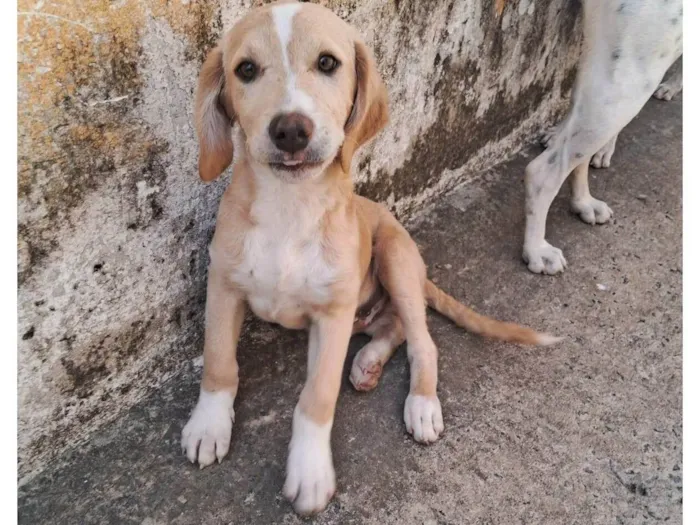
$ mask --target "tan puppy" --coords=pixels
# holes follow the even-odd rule
[[[247,304],[261,318],[290,328],[309,330],[308,376],[295,410],[284,492],[301,514],[322,511],[336,490],[330,443],[330,435],[349,339],[353,333],[367,333],[374,338],[355,356],[350,380],[359,391],[375,387],[383,367],[398,345],[407,340],[412,382],[403,413],[407,430],[419,443],[436,441],[444,428],[437,394],[437,351],[426,326],[425,302],[469,330],[500,339],[532,344],[550,344],[554,338],[517,325],[502,323],[480,316],[448,296],[427,279],[425,265],[409,234],[384,207],[354,194],[350,166],[355,150],[374,136],[388,121],[387,95],[372,58],[357,32],[327,9],[313,4],[283,3],[254,9],[233,27],[209,55],[201,71],[196,98],[196,121],[200,145],[199,173],[204,181],[213,180],[233,161],[232,124],[237,123],[237,159],[231,184],[222,198],[211,248],[207,295],[203,378],[199,400],[183,432],[182,443],[189,459],[203,467],[226,456],[231,436],[234,401],[239,383],[236,348]]]

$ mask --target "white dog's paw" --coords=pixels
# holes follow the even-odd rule
[[[302,515],[309,515],[317,513],[323,510],[335,493],[336,487],[335,472],[333,466],[330,442],[330,433],[332,422],[322,425],[317,424],[305,416],[298,408],[294,411],[293,432],[287,464],[287,473],[283,491],[286,498],[293,503],[295,510]]]
[[[227,391],[209,392],[202,389],[197,403],[188,422],[183,429],[181,443],[182,447],[191,463],[199,462],[200,468],[213,464],[215,460],[221,461],[229,451],[234,413],[233,407],[234,396]]]
[[[370,391],[376,387],[383,371],[382,356],[377,353],[370,342],[358,352],[354,358],[350,374],[350,380],[356,390],[361,391]]]
[[[656,91],[654,92],[653,96],[658,99],[668,101],[672,100],[677,93],[681,91],[682,87],[679,83],[675,82],[665,82],[660,84]]]
[[[420,443],[428,444],[436,441],[444,429],[441,407],[440,403],[437,397],[431,397],[409,394],[406,399],[404,409],[404,420],[408,433],[412,435],[415,440]]]
[[[551,245],[544,240],[541,245],[535,247],[526,245],[523,249],[523,259],[528,265],[528,269],[533,273],[553,275],[562,272],[568,266],[561,250]]]
[[[590,165],[595,168],[606,168],[610,167],[611,163],[611,159],[613,154],[615,150],[615,144],[616,143],[612,142],[607,144],[602,148],[591,158]]]
[[[549,147],[552,143],[559,130],[559,126],[552,126],[546,130],[543,134],[540,139],[540,143],[545,149]]]
[[[613,214],[612,211],[605,202],[599,200],[592,197],[582,200],[576,200],[571,202],[571,208],[573,212],[577,213],[582,220],[587,223],[592,225],[599,224],[603,224],[609,221]]]

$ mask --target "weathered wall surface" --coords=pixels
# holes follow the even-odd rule
[[[67,448],[79,444],[91,431],[173,375],[183,364],[200,353],[208,243],[212,233],[217,202],[228,180],[206,186],[198,182],[191,102],[199,65],[222,31],[256,1],[233,0],[19,0],[19,330],[19,436],[20,478],[23,482]],[[509,156],[560,110],[573,81],[580,32],[578,0],[330,0],[325,3],[360,29],[377,57],[390,91],[392,118],[388,129],[356,159],[358,191],[389,204],[400,216],[407,217],[422,203]]]

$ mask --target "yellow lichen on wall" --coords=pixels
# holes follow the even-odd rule
[[[26,194],[35,180],[31,171],[43,163],[61,163],[66,161],[66,148],[65,139],[73,126],[85,126],[88,121],[97,124],[101,119],[102,104],[115,97],[132,95],[138,88],[138,65],[139,33],[143,20],[137,0],[114,2],[106,0],[68,0],[39,2],[32,0],[20,0],[18,4],[19,126],[20,194]]]
[[[138,44],[139,30],[143,23],[143,16],[137,0],[124,0],[120,3],[107,0],[68,0],[41,2],[30,0],[20,0],[18,4],[18,25],[19,85],[21,116],[35,114],[48,109],[61,110],[57,106],[63,98],[73,96],[83,87],[104,79],[104,59],[135,69],[138,58]],[[115,80],[132,81],[133,74]],[[20,118],[20,125],[28,123],[25,119]]]
[[[118,166],[134,173],[140,172],[155,150],[162,151],[168,146],[158,142],[150,129],[135,115],[134,108],[139,106],[142,86],[141,41],[149,17],[164,21],[189,44],[186,60],[200,61],[218,35],[215,26],[218,4],[214,1],[184,2],[180,0],[20,0],[18,6],[19,142],[19,195],[27,209],[41,209],[42,213],[23,214],[20,208],[19,233],[29,255],[20,267],[20,281],[30,273],[34,264],[58,245],[54,230],[63,226],[71,211]]]
[[[190,44],[190,58],[196,58],[203,59],[205,52],[215,44],[214,40],[219,34],[212,35],[212,22],[218,13],[218,2],[210,1],[190,1],[148,0],[148,9],[154,17],[165,19],[174,32],[184,36]]]
[[[205,34],[217,8],[217,2],[211,1],[188,2],[164,0],[123,0],[114,2],[109,0],[66,0],[52,1],[18,0],[18,29],[20,93],[27,97],[25,109],[50,106],[55,103],[57,96],[71,96],[83,85],[93,83],[103,70],[102,60],[118,61],[136,65],[138,60],[139,38],[147,14],[164,18],[175,31],[193,40]]]
[[[140,1],[136,0],[58,0],[50,1],[20,0],[18,4],[18,31],[20,126],[20,160],[35,160],[55,157],[57,146],[51,133],[65,124],[71,127],[73,120],[66,121],[67,106],[90,113],[98,112],[100,105],[120,102],[135,95],[139,87],[139,39],[147,14],[167,20],[174,30],[188,37],[196,48],[209,37],[209,28],[216,9],[216,2],[190,2],[159,0]],[[78,98],[82,108],[74,108],[73,98]]]
[[[217,35],[218,1],[144,0],[18,0],[19,143],[19,215],[18,240],[20,296],[24,311],[23,322],[32,323],[31,336],[22,341],[20,371],[20,473],[62,450],[73,435],[65,431],[93,408],[81,406],[89,397],[103,394],[95,384],[100,373],[110,376],[136,358],[135,346],[94,320],[95,305],[75,310],[46,306],[69,289],[77,297],[85,288],[97,295],[98,283],[80,281],[84,267],[91,268],[94,261],[85,261],[86,250],[71,254],[63,267],[60,262],[77,238],[99,240],[102,225],[83,223],[84,217],[101,194],[118,191],[117,206],[111,210],[116,236],[107,241],[109,245],[125,241],[120,232],[136,232],[163,218],[162,204],[151,193],[143,203],[139,187],[164,187],[167,141],[143,119],[148,57],[143,45],[147,32],[166,25],[185,45],[182,60],[168,66],[177,69],[190,60],[198,64]],[[48,410],[57,408],[50,403],[36,400],[60,390],[62,417],[39,424],[31,416],[39,402]],[[39,362],[45,369],[47,391],[35,396]],[[44,321],[52,316],[60,318],[59,326],[75,324],[77,334],[62,332]],[[60,281],[60,292],[46,287],[55,280]],[[90,302],[82,296],[78,303]]]

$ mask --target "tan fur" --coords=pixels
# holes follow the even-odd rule
[[[421,442],[435,441],[442,430],[442,417],[437,394],[437,349],[427,329],[425,301],[464,327],[490,337],[528,343],[543,342],[541,336],[532,330],[482,317],[455,301],[427,280],[425,265],[412,238],[385,207],[353,193],[350,165],[355,151],[374,136],[388,121],[387,93],[372,57],[356,32],[325,8],[311,4],[271,5],[252,11],[221,39],[202,67],[196,99],[197,130],[200,142],[200,176],[211,181],[230,164],[233,147],[230,135],[231,122],[238,122],[238,142],[245,145],[234,168],[233,180],[222,198],[212,245],[207,297],[203,380],[200,401],[182,438],[189,458],[198,458],[202,467],[227,452],[229,443],[222,436],[230,423],[223,422],[238,387],[236,348],[246,304],[261,318],[290,328],[309,330],[307,379],[296,408],[285,492],[301,513],[315,512],[324,506],[335,487],[330,454],[312,452],[330,447],[329,438],[349,340],[354,330],[374,335],[371,343],[356,357],[351,380],[358,389],[374,388],[384,365],[398,345],[407,339],[412,381],[405,411],[406,428]],[[315,122],[307,148],[293,156],[276,149],[267,131],[273,117],[286,111],[300,112]],[[356,313],[382,287],[390,298],[367,326],[355,322]],[[258,61],[262,74],[249,84],[237,79],[234,72],[242,60]],[[331,52],[342,64],[333,75],[322,75],[315,67],[318,55]],[[293,172],[279,168],[279,160],[302,163]],[[211,413],[218,414],[220,424],[212,431]],[[303,487],[323,486],[312,494]],[[224,391],[233,397],[209,395]],[[312,154],[316,161],[303,161]]]
[[[231,163],[233,156],[233,144],[231,139],[230,128],[232,124],[232,117],[227,113],[224,102],[225,98],[221,96],[224,83],[224,75],[221,49],[217,47],[209,53],[200,73],[195,102],[195,122],[200,146],[199,167],[200,178],[207,182],[216,178]]]
[[[350,171],[352,157],[359,146],[371,139],[377,132],[385,126],[389,119],[388,104],[388,97],[385,87],[376,71],[374,60],[364,43],[357,41],[355,45],[355,66],[357,82],[357,91],[353,106],[353,110],[346,125],[346,135],[341,154],[341,161],[343,168],[346,172]]]
[[[433,309],[447,317],[461,327],[482,336],[505,341],[529,345],[538,345],[547,344],[555,341],[549,336],[535,331],[529,328],[513,323],[499,321],[479,314],[461,303],[440,289],[430,280],[426,280],[425,289],[427,304]]]
[[[506,0],[495,0],[495,13],[499,18],[502,14],[505,8],[506,4]]]

